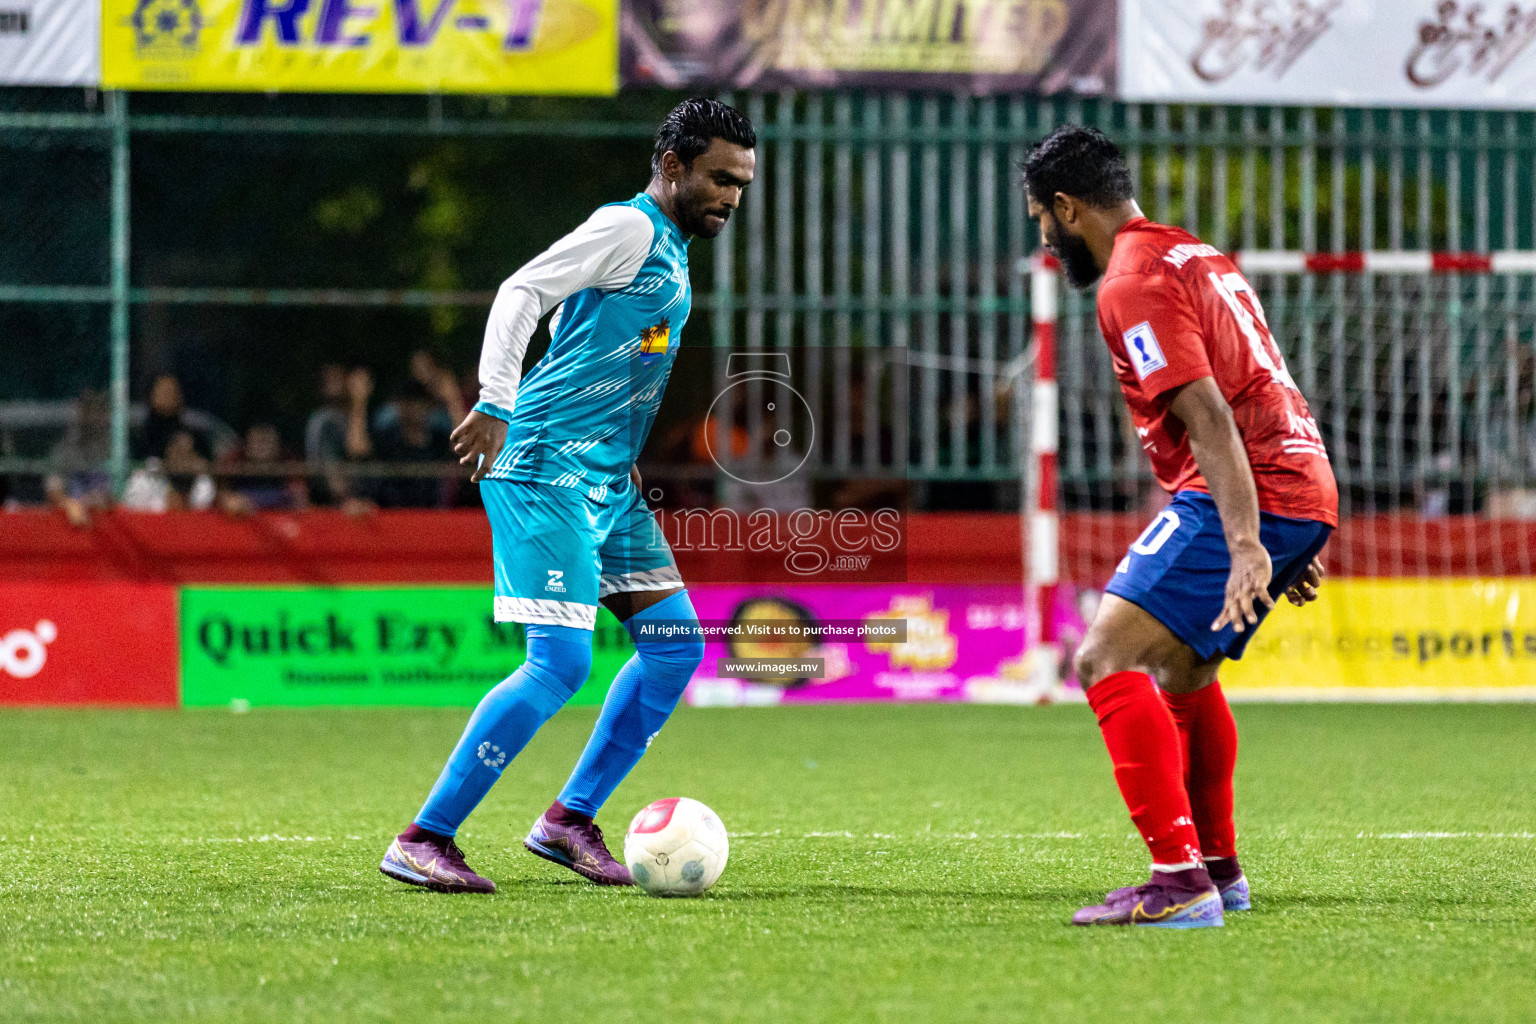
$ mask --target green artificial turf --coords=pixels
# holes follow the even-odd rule
[[[1536,1019],[1536,706],[1240,706],[1239,830],[1256,909],[1217,929],[1194,932],[1067,928],[1072,910],[1146,871],[1086,708],[842,707],[680,711],[601,819],[616,839],[639,806],[662,795],[692,795],[716,808],[733,834],[730,864],[718,888],[700,900],[667,901],[590,885],[521,851],[519,839],[562,782],[592,722],[593,709],[568,709],[542,732],[460,834],[472,864],[500,885],[495,897],[441,896],[387,881],[375,868],[391,834],[410,819],[459,731],[463,711],[15,712],[0,713],[0,1021],[66,1021],[679,1021],[1527,1021]]]

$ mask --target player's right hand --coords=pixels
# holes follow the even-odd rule
[[[459,456],[460,465],[472,466],[471,482],[478,482],[483,479],[496,460],[505,443],[508,424],[501,419],[472,410],[452,433],[450,438],[455,454]]]
[[[1272,610],[1275,603],[1268,590],[1273,570],[1270,556],[1261,544],[1255,542],[1231,551],[1231,566],[1222,613],[1213,623],[1211,628],[1214,633],[1230,623],[1236,632],[1241,633],[1249,626],[1256,626],[1260,619],[1254,607],[1257,602]]]

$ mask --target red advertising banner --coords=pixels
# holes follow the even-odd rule
[[[102,704],[144,706],[175,706],[178,702],[178,639],[177,590],[172,586],[108,583],[0,584],[0,705],[65,705]]]

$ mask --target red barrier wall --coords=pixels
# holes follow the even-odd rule
[[[482,583],[491,581],[490,527],[482,511],[388,511],[357,518],[318,509],[300,514],[270,513],[237,520],[214,513],[145,514],[119,511],[100,517],[88,531],[72,528],[57,512],[28,511],[0,514],[0,582],[95,580],[150,583]],[[1536,523],[1457,517],[1430,520],[1412,516],[1374,516],[1349,519],[1326,550],[1331,570],[1356,576],[1529,574],[1535,569]],[[1011,583],[1022,579],[1019,519],[1010,513],[929,513],[910,515],[905,522],[908,579],[932,582]],[[1148,518],[1138,514],[1068,514],[1061,521],[1061,578],[1084,585],[1101,586]],[[730,567],[754,579],[750,558]]]
[[[179,660],[177,593],[174,587],[163,585],[109,582],[83,586],[70,583],[0,583],[0,704],[49,705],[95,704],[174,706],[178,704]]]
[[[441,583],[491,582],[491,529],[483,511],[385,511],[358,518],[320,509],[299,514],[270,513],[237,520],[212,512],[152,514],[119,511],[99,517],[88,531],[73,528],[56,512],[38,510],[0,514],[0,581],[66,581],[109,580],[170,583]],[[1011,515],[960,514],[911,515],[906,524],[909,578],[934,581],[1011,582],[1022,578],[1018,520]],[[750,557],[728,566],[754,577]]]

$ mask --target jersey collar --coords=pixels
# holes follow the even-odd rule
[[[651,210],[655,211],[656,216],[680,244],[687,246],[690,240],[682,231],[679,225],[662,211],[654,197],[647,192],[643,191],[636,196],[636,201],[646,206]]]

